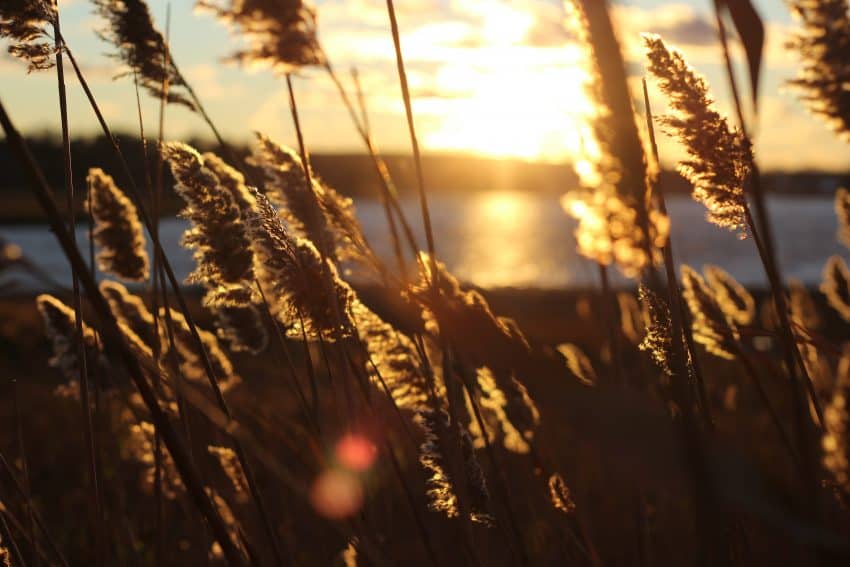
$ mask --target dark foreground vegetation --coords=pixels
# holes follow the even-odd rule
[[[0,106],[4,159],[38,205],[70,264],[72,289],[54,288],[34,299],[11,297],[0,302],[3,426],[0,445],[0,554],[12,565],[208,564],[284,565],[846,564],[850,556],[850,350],[850,269],[839,255],[828,259],[817,291],[785,279],[775,257],[773,226],[748,129],[749,101],[740,98],[726,28],[733,25],[747,57],[749,91],[756,95],[765,28],[750,2],[715,2],[718,37],[728,66],[738,124],[716,111],[707,82],[662,37],[645,35],[647,78],[667,99],[671,115],[653,118],[647,93],[633,93],[606,2],[581,0],[566,3],[569,29],[583,51],[587,93],[598,109],[586,118],[589,145],[561,199],[564,212],[576,219],[575,245],[598,266],[600,290],[564,294],[481,291],[457,280],[440,261],[441,234],[431,225],[425,167],[473,170],[472,160],[430,162],[420,155],[394,1],[386,4],[412,150],[411,175],[378,152],[357,80],[341,81],[318,40],[316,9],[299,1],[197,2],[249,40],[234,60],[269,67],[285,82],[298,143],[292,149],[258,132],[247,153],[227,144],[181,70],[143,0],[94,0],[106,40],[141,92],[194,111],[217,140],[213,149],[162,139],[163,111],[135,144],[114,137],[61,30],[58,6],[49,0],[17,0],[0,4],[0,34],[31,71],[57,73],[62,155],[39,155],[14,124],[14,110]],[[676,170],[712,223],[753,243],[768,285],[758,293],[744,288],[719,266],[674,265],[665,197],[673,188],[658,168],[655,126],[666,128],[688,154]],[[791,86],[843,139],[850,139],[849,76],[850,16],[846,0],[790,0],[801,23],[789,45],[801,57],[801,76]],[[294,83],[302,67],[314,67],[333,79],[367,152],[369,173],[352,185],[340,160],[322,172],[301,131]],[[394,252],[390,261],[379,258],[363,234],[353,203],[339,188],[357,185],[381,199]],[[158,221],[178,200],[196,270],[179,282],[159,241]],[[70,143],[64,78],[74,72],[108,147]],[[400,183],[415,187],[426,238],[420,243],[398,201]],[[838,240],[850,247],[850,192],[834,192]],[[0,268],[27,268],[26,251],[4,244]],[[81,254],[72,230],[83,209],[89,221],[88,248]],[[612,290],[609,273],[616,268],[635,284],[627,290]],[[347,278],[351,262],[369,277],[370,286],[355,287]],[[491,185],[484,167],[474,180],[452,186]],[[542,169],[518,167],[533,179]]]

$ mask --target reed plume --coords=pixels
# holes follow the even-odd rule
[[[716,111],[706,81],[691,68],[677,50],[669,49],[658,35],[645,34],[644,38],[650,71],[657,79],[676,115],[661,117],[660,123],[684,145],[690,157],[678,164],[678,171],[694,186],[693,197],[707,207],[707,219],[718,226],[737,232],[743,237],[746,233],[746,206],[744,184],[753,168],[753,156],[750,141],[739,129],[730,127],[726,119]]]
[[[516,411],[511,406],[512,401],[500,387],[496,378],[491,370],[485,366],[476,370],[476,400],[484,421],[485,431],[481,431],[476,419],[470,420],[469,430],[475,442],[474,447],[479,448],[485,447],[484,434],[491,441],[495,439],[497,433],[501,432],[502,444],[506,450],[519,454],[528,454],[531,448],[530,442],[533,438],[533,429],[518,429],[510,419],[509,414]],[[473,401],[469,399],[469,415],[474,415]],[[534,419],[539,419],[534,407]]]
[[[11,554],[8,548],[4,545],[0,544],[0,564],[4,567],[12,567],[12,563]]]
[[[258,202],[253,215],[247,223],[254,260],[254,272],[261,287],[268,298],[272,312],[279,321],[287,327],[287,332],[296,337],[301,337],[302,330],[311,338],[325,337],[328,341],[350,335],[352,326],[350,316],[354,294],[350,287],[340,279],[333,264],[323,260],[312,243],[304,238],[293,238],[284,226],[273,205],[265,196],[255,191],[254,196]],[[328,289],[328,278],[331,285],[334,289]],[[329,272],[330,278],[326,277],[325,270]]]
[[[155,426],[147,421],[140,421],[139,423],[130,425],[126,442],[121,444],[122,458],[138,463],[142,468],[141,484],[144,490],[149,493],[153,493],[156,486],[156,458],[154,452]],[[163,496],[169,500],[175,500],[185,492],[185,486],[173,460],[170,454],[166,449],[162,449],[160,465],[162,482],[160,486]]]
[[[56,51],[54,41],[47,29],[57,20],[58,16],[55,0],[4,0],[0,6],[0,37],[9,41],[8,52],[13,56],[27,62],[28,72],[51,69],[55,64],[54,55]]]
[[[427,405],[429,397],[427,381],[419,363],[419,357],[413,341],[384,320],[365,305],[358,298],[352,302],[352,316],[359,339],[370,356],[369,374],[376,387],[380,385],[380,379],[386,384],[392,398],[399,408],[414,411],[422,411]]]
[[[811,113],[823,119],[842,140],[850,142],[850,93],[847,88],[850,78],[850,61],[847,56],[850,45],[850,14],[847,0],[787,0],[790,9],[801,25],[786,45],[797,52],[802,64],[797,77],[789,82],[798,92]]]
[[[252,305],[235,307],[227,306],[218,306],[212,309],[216,324],[216,331],[218,338],[226,342],[233,352],[244,352],[255,355],[261,353],[267,348],[269,341],[269,336],[258,307]]]
[[[289,73],[301,67],[312,65],[322,65],[326,60],[317,38],[317,20],[315,8],[300,0],[233,0],[229,2],[212,0],[198,0],[195,5],[200,9],[210,11],[224,23],[238,30],[249,43],[248,47],[232,54],[229,59],[242,64],[270,67],[281,73]]]
[[[159,346],[160,339],[156,334],[153,315],[149,311],[140,297],[133,295],[121,284],[113,281],[105,280],[99,286],[101,292],[107,301],[111,311],[116,319],[123,334],[135,351],[143,354],[148,357],[152,357],[155,347]]]
[[[267,348],[269,337],[258,307],[243,301],[242,296],[249,294],[248,289],[253,283],[246,280],[253,275],[253,268],[241,286],[217,288],[231,291],[240,297],[239,302],[244,304],[237,306],[230,305],[231,301],[211,302],[219,304],[209,306],[215,317],[218,337],[227,342],[233,351],[258,354]],[[231,166],[213,152],[207,152],[201,155],[204,165],[218,178],[220,191],[221,187],[229,193],[239,212],[240,221],[243,225],[252,214],[252,210],[256,205],[256,200],[246,182],[243,174]]]
[[[718,304],[727,317],[739,325],[748,325],[754,320],[756,308],[754,298],[745,288],[723,269],[714,265],[709,265],[702,268],[706,281],[713,291]]]
[[[115,47],[117,51],[114,57],[128,67],[120,76],[135,74],[141,86],[150,93],[153,97],[182,105],[192,110],[196,108],[188,91],[186,82],[172,60],[163,35],[155,28],[147,3],[143,0],[93,0],[98,14],[107,21],[108,27],[99,33],[101,38]],[[163,84],[168,85],[164,91]]]
[[[352,538],[347,544],[345,548],[339,553],[339,561],[343,567],[358,567],[357,538]]]
[[[638,301],[631,292],[621,292],[617,294],[617,300],[620,316],[620,329],[625,337],[634,344],[639,344],[645,334],[644,313]]]
[[[249,493],[248,483],[238,457],[232,448],[211,445],[207,447],[208,452],[216,459],[225,475],[229,480],[235,493],[244,496]]]
[[[799,280],[795,278],[791,278],[788,282],[789,292],[789,309],[792,323],[804,329],[813,330],[820,328],[822,321],[821,316],[813,299],[806,286]],[[776,315],[774,311],[773,315],[774,321],[773,326],[777,325]]]
[[[43,293],[36,298],[36,304],[44,322],[46,335],[51,342],[53,355],[49,361],[50,366],[59,369],[72,390],[77,390],[81,367],[76,343],[81,340],[84,346],[86,359],[91,364],[97,363],[101,358],[94,330],[83,322],[82,327],[82,338],[76,332],[76,320],[74,310],[55,297]]]
[[[208,383],[208,378],[203,359],[186,320],[181,312],[169,308],[168,316],[172,323],[169,327],[160,326],[163,344],[171,344],[167,333],[173,333],[173,340],[175,352],[179,360],[180,372],[185,379],[200,383]],[[218,341],[216,335],[203,329],[197,329],[204,350],[215,378],[222,392],[226,392],[242,382],[240,376],[235,373],[232,363]],[[167,321],[166,308],[162,307],[159,314],[160,320]]]
[[[829,304],[845,321],[850,322],[850,271],[843,259],[838,256],[834,255],[828,259],[823,271],[823,280],[820,288],[821,292],[825,295]]]
[[[549,478],[548,483],[550,498],[553,506],[557,509],[567,514],[571,513],[575,510],[576,506],[572,498],[568,487],[562,476],[558,473],[554,473]]]
[[[240,216],[244,219],[250,212],[257,203],[246,183],[244,175],[216,154],[211,152],[206,152],[201,155],[204,166],[210,170],[217,178],[220,186],[229,192],[240,213]]]
[[[239,551],[243,556],[247,556],[244,544],[244,538],[241,526],[227,501],[213,488],[207,486],[206,491],[230,533],[231,540],[235,542]],[[224,554],[218,541],[213,541],[210,545],[208,556],[210,560],[221,561],[225,559]]]
[[[288,226],[295,235],[309,239],[321,250],[333,255],[335,260],[353,260],[370,267],[378,269],[379,261],[368,244],[356,216],[352,199],[341,195],[321,181],[314,172],[310,172],[309,181],[301,163],[300,156],[291,149],[278,143],[262,133],[258,133],[251,161],[263,169],[267,194],[277,207]]]
[[[313,175],[312,171],[309,180],[300,157],[293,149],[278,143],[258,131],[250,162],[262,169],[265,179],[266,193],[294,235],[311,240],[318,247],[327,247],[334,241],[325,215],[316,209],[320,205],[318,194],[313,193],[310,180]]]
[[[88,198],[94,224],[93,237],[100,249],[97,256],[98,269],[126,281],[140,282],[148,278],[150,265],[143,228],[139,220],[137,209],[130,199],[118,188],[112,177],[99,168],[93,168],[89,170],[87,179],[89,187]]]
[[[835,211],[838,221],[837,240],[850,249],[850,191],[844,188],[839,188],[836,193],[834,205]]]
[[[824,409],[825,428],[821,441],[823,452],[823,465],[832,476],[838,487],[844,492],[846,496],[850,496],[850,416],[848,404],[850,400],[850,376],[846,363],[842,373],[840,364],[831,400]],[[848,357],[846,349],[841,361]]]
[[[673,373],[671,366],[673,343],[673,330],[670,310],[666,302],[657,294],[645,286],[641,285],[638,291],[639,299],[645,314],[645,324],[646,332],[638,347],[642,351],[647,352],[658,367],[666,376],[671,377]]]
[[[530,348],[523,334],[513,321],[494,315],[483,295],[473,290],[463,290],[458,281],[440,262],[432,262],[426,258],[420,263],[421,271],[419,280],[410,286],[408,294],[422,306],[426,329],[448,341],[463,362],[470,368],[488,367],[507,399],[505,410],[513,426],[530,440],[539,422],[538,410],[522,384],[516,379],[517,361],[527,359]],[[432,264],[438,269],[439,277],[430,273]]]
[[[420,445],[419,460],[427,475],[429,508],[451,517],[457,517],[460,513],[455,483],[446,467],[446,447],[449,442],[445,389],[439,376],[435,376],[436,385],[432,389],[420,364],[416,348],[411,339],[384,321],[365,305],[355,298],[352,307],[352,315],[359,338],[370,357],[369,376],[377,389],[385,385],[397,408],[413,412],[413,422],[425,441]],[[468,458],[475,458],[473,453]]]
[[[648,172],[643,147],[636,128],[630,100],[624,100],[622,90],[628,93],[619,48],[611,30],[605,6],[592,6],[584,1],[565,2],[568,13],[567,23],[587,53],[589,79],[585,86],[590,98],[597,102],[595,113],[588,118],[591,133],[586,158],[581,160],[577,169],[582,186],[566,193],[560,201],[564,210],[579,222],[575,234],[581,254],[603,265],[616,264],[627,277],[636,277],[646,267],[662,263],[661,250],[669,235],[669,218],[652,207],[649,197]]]
[[[449,415],[444,409],[433,410],[429,409],[415,416],[424,433],[424,440],[420,447],[419,462],[429,474],[427,481],[427,493],[430,509],[444,514],[448,517],[458,517],[460,510],[455,483],[464,482],[469,497],[470,519],[475,522],[490,525],[493,521],[490,515],[490,498],[484,475],[476,458],[472,439],[465,429],[460,429],[460,468],[463,479],[454,478],[447,472],[453,469],[444,459],[450,452],[445,445],[451,437],[447,433],[451,426]]]
[[[175,189],[187,204],[180,215],[190,221],[192,226],[183,234],[182,245],[193,250],[197,268],[187,277],[187,282],[203,284],[208,290],[203,302],[209,306],[239,306],[248,304],[251,294],[251,283],[253,279],[252,268],[253,259],[246,227],[235,200],[230,191],[223,187],[214,172],[206,167],[203,157],[190,146],[177,142],[163,144],[162,151],[163,157],[169,164],[176,181]]]
[[[581,382],[588,385],[592,385],[596,383],[597,379],[597,375],[589,359],[579,347],[571,343],[564,343],[557,346],[558,352],[564,357],[567,366],[571,373]]]
[[[719,305],[713,290],[698,273],[688,266],[683,264],[681,271],[683,294],[685,300],[691,313],[693,334],[695,341],[705,346],[708,352],[725,359],[734,359],[736,350],[735,342],[740,338],[738,331],[733,322]]]

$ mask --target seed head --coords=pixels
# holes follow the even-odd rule
[[[91,168],[87,178],[89,189],[89,205],[92,213],[94,225],[93,237],[100,249],[97,256],[98,268],[103,271],[126,281],[145,281],[149,275],[149,260],[143,228],[139,220],[136,207],[117,186],[112,178],[99,168]]]
[[[690,158],[679,163],[678,170],[694,186],[693,197],[704,204],[708,210],[707,217],[710,222],[743,235],[746,227],[746,207],[744,184],[753,168],[753,155],[749,140],[740,130],[731,128],[726,119],[716,111],[706,81],[688,65],[681,53],[668,47],[659,36],[647,34],[644,38],[650,71],[657,78],[660,88],[667,96],[675,115],[661,118],[661,124],[683,144]]]

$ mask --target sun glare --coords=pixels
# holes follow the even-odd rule
[[[577,68],[555,67],[541,71],[519,72],[515,69],[485,69],[466,79],[472,84],[466,96],[435,101],[442,111],[438,115],[438,127],[425,135],[425,143],[432,149],[464,151],[495,157],[513,157],[531,160],[557,160],[576,155],[581,147],[579,116],[589,104],[582,89],[582,72]],[[455,74],[446,69],[445,75]]]
[[[511,157],[532,160],[554,161],[579,155],[582,147],[581,117],[593,109],[584,91],[585,73],[580,60],[581,54],[574,46],[534,47],[522,43],[533,22],[528,13],[504,6],[487,14],[482,32],[484,44],[477,50],[478,54],[448,60],[436,71],[435,86],[440,95],[418,100],[417,110],[432,117],[431,127],[424,131],[424,143],[432,150],[469,152],[499,158]]]

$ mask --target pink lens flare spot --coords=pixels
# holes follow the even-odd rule
[[[338,442],[335,449],[335,455],[337,460],[343,467],[356,472],[362,472],[368,470],[374,462],[377,456],[377,448],[371,440],[364,436],[356,434],[345,434]]]
[[[359,510],[363,502],[363,490],[359,480],[354,474],[344,471],[331,469],[320,474],[313,484],[310,497],[312,505],[318,514],[329,519],[342,519],[351,516]]]

